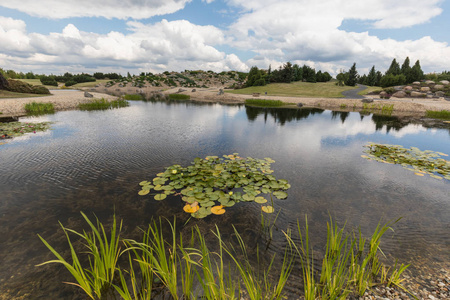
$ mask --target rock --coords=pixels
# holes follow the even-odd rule
[[[9,86],[9,83],[8,82],[1,72],[0,73],[0,90],[7,90]]]
[[[443,80],[439,82],[444,85],[449,85],[450,82],[446,80]]]
[[[380,92],[379,96],[381,97],[379,98],[384,98],[388,97],[388,96],[387,92],[383,91],[381,92]]]
[[[372,103],[374,101],[373,98],[366,98],[361,100],[363,104],[364,103]]]
[[[443,90],[444,89],[444,85],[440,84],[441,85],[435,85],[434,88],[436,90]]]
[[[191,93],[192,92],[196,92],[196,89],[192,89]]]
[[[187,90],[180,88],[179,87],[178,93],[184,92]]]
[[[412,85],[418,85],[422,84],[418,81],[416,81],[412,83],[414,84]]]
[[[444,97],[445,96],[445,92],[441,91],[438,91],[434,94],[438,97]]]
[[[431,90],[430,87],[421,87],[420,90],[422,92],[427,92]]]
[[[409,91],[413,90],[413,87],[412,86],[406,86],[402,89],[405,90]]]
[[[84,97],[91,98],[94,96],[88,92],[84,92]]]
[[[399,91],[395,93],[391,96],[393,97],[398,98],[405,98],[406,94],[406,93],[402,91]]]
[[[412,91],[411,93],[411,97],[424,97],[427,95],[416,91]]]
[[[302,105],[304,104],[300,103],[295,104],[298,106],[296,107],[300,107],[299,108],[304,106]]]
[[[433,85],[436,83],[434,81],[428,80],[424,82],[428,85]]]
[[[224,93],[223,89],[219,89],[219,93],[218,91],[217,95],[223,95]]]

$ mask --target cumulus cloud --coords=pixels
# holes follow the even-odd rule
[[[46,63],[56,69],[60,68],[65,73],[64,66],[74,66],[84,68],[95,67],[99,70],[124,68],[130,70],[159,72],[167,70],[202,69],[211,69],[216,71],[229,70],[247,70],[247,66],[234,54],[227,55],[214,47],[226,42],[226,38],[221,30],[213,26],[201,26],[193,24],[185,20],[171,21],[163,20],[154,24],[146,24],[134,21],[127,22],[129,32],[126,34],[114,31],[104,34],[80,31],[75,25],[69,24],[60,32],[54,32],[47,34],[27,33],[25,23],[22,21],[9,18],[0,18],[0,38],[4,41],[8,41],[7,47],[2,45],[2,52],[7,55],[10,63],[21,61],[21,65],[41,66]],[[19,59],[17,53],[23,53]]]
[[[70,1],[50,0],[20,0],[22,1],[11,0],[1,1],[0,6],[21,11],[32,16],[54,19],[61,19],[73,17],[99,17],[125,19],[131,18],[136,19],[143,19],[158,15],[163,15],[173,13],[183,8],[188,3],[192,0],[98,0],[94,1],[90,0],[78,0],[74,2]]]

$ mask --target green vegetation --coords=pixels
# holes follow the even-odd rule
[[[190,95],[178,94],[169,94],[169,99],[172,100],[190,100]]]
[[[373,86],[368,86],[366,89],[359,92],[358,95],[366,95],[370,93],[380,91],[382,90],[381,87]]]
[[[447,154],[439,152],[434,152],[430,150],[422,151],[415,147],[408,149],[398,145],[393,145],[370,143],[364,147],[369,148],[363,152],[369,155],[362,155],[363,158],[389,164],[400,164],[406,169],[415,172],[416,175],[423,176],[427,174],[433,178],[442,180],[444,178],[450,181],[450,161],[441,158],[441,156],[448,156]]]
[[[144,196],[150,193],[152,189],[156,192],[154,199],[158,201],[164,200],[169,195],[174,194],[181,195],[185,205],[183,210],[195,218],[203,218],[211,214],[219,215],[225,213],[225,208],[233,206],[240,202],[253,202],[264,204],[268,200],[258,194],[270,194],[279,199],[286,199],[288,195],[284,190],[291,188],[286,180],[278,180],[270,174],[274,172],[269,167],[274,161],[269,158],[262,159],[244,158],[235,153],[231,155],[225,155],[221,158],[214,156],[208,156],[204,159],[196,158],[190,167],[175,165],[166,168],[166,172],[158,173],[152,182],[148,181],[139,182],[142,187],[138,194]],[[274,212],[273,205],[261,207],[264,212],[270,213]],[[233,191],[240,188],[244,193]],[[216,205],[217,200],[221,205]]]
[[[126,100],[136,100],[134,101],[140,100],[144,100],[143,96],[139,94],[128,94],[123,96],[123,98]]]
[[[435,111],[427,110],[426,113],[426,117],[431,118],[447,120],[450,120],[450,111],[444,110],[439,111]]]
[[[380,113],[386,115],[391,115],[394,109],[394,104],[390,105],[384,104],[386,105],[376,104],[370,104],[364,103],[362,112],[365,113],[371,113],[369,112],[376,113]]]
[[[340,103],[340,108],[343,109],[347,108],[347,104],[342,103],[341,105]]]
[[[23,135],[27,133],[34,133],[50,129],[51,122],[32,123],[12,122],[7,123],[0,123],[0,139],[15,137]]]
[[[294,103],[287,103],[280,100],[276,100],[258,99],[246,99],[245,102],[246,105],[262,107],[279,107],[288,105],[292,105]]]
[[[108,80],[97,80],[95,81],[79,83],[75,83],[74,85],[71,86],[74,88],[92,88],[99,84],[105,84],[110,81]],[[67,87],[67,84],[66,85]]]
[[[52,103],[44,103],[33,102],[25,104],[25,111],[30,115],[34,115],[51,114],[55,112],[55,111],[54,107]]]
[[[12,92],[22,93],[41,94],[50,94],[49,90],[45,87],[43,86],[31,85],[25,82],[18,80],[13,80],[9,79],[8,82],[9,85],[7,89]]]
[[[40,94],[22,93],[13,92],[4,90],[0,90],[0,99],[5,98],[19,98],[36,97],[40,97],[45,95]]]
[[[395,264],[392,268],[385,266],[379,259],[381,238],[394,222],[378,225],[370,239],[363,238],[362,234],[346,233],[331,220],[327,225],[327,241],[321,270],[317,272],[314,262],[314,254],[310,243],[307,222],[304,230],[297,224],[298,236],[293,236],[289,230],[284,234],[288,242],[279,270],[273,270],[275,254],[267,264],[258,260],[263,253],[257,250],[257,266],[252,265],[247,252],[247,247],[239,233],[234,229],[236,247],[230,242],[223,240],[218,227],[213,231],[215,251],[210,249],[204,234],[196,224],[186,236],[178,235],[175,221],[167,226],[159,219],[159,223],[152,221],[143,235],[142,242],[121,238],[122,221],[118,225],[115,216],[109,235],[98,219],[95,225],[82,213],[85,220],[89,224],[90,231],[81,233],[61,226],[66,236],[70,250],[72,262],[65,260],[43,237],[38,237],[57,258],[40,264],[58,263],[64,265],[76,281],[67,283],[81,288],[90,299],[116,299],[118,295],[124,299],[151,299],[158,293],[169,293],[173,299],[196,299],[221,300],[246,298],[255,300],[266,299],[286,299],[284,290],[292,272],[298,272],[302,276],[305,299],[345,299],[349,296],[361,296],[367,291],[378,285],[394,285],[403,289],[401,276],[408,266]],[[71,241],[69,234],[79,236],[86,248],[78,253]],[[165,240],[162,228],[170,227],[171,235]],[[82,265],[82,261],[89,261],[88,265]],[[80,255],[88,256],[88,260]],[[295,256],[301,258],[295,261]]]
[[[275,96],[309,97],[318,97],[337,98],[341,98],[344,96],[341,93],[346,90],[355,88],[346,86],[344,87],[337,86],[332,82],[319,83],[299,82],[294,82],[292,83],[274,83],[261,87],[262,86],[254,87],[250,87],[242,89],[232,90],[226,90],[227,93],[242,94],[246,94],[250,95],[254,93],[259,93],[264,95],[266,91],[268,95]]]
[[[90,102],[86,103],[82,103],[78,105],[79,109],[82,110],[90,111],[95,110],[104,110],[118,108],[125,107],[129,106],[129,104],[126,100],[122,99],[115,100],[111,101],[109,101],[103,98],[99,99],[95,99]]]

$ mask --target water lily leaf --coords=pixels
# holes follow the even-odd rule
[[[152,183],[148,181],[143,181],[139,183],[139,185],[144,186]]]
[[[144,185],[142,188],[142,190],[148,190],[149,191],[153,188],[155,187],[152,185]]]
[[[273,213],[274,211],[274,210],[273,206],[262,206],[262,211],[266,213]]]
[[[262,204],[268,202],[266,201],[268,200],[263,197],[256,197],[255,200],[256,203]]]
[[[197,206],[193,206],[189,204],[186,204],[183,208],[184,211],[188,213],[193,213],[197,212],[200,208],[197,204]]]
[[[167,196],[166,194],[158,194],[154,196],[154,199],[158,201],[164,200]]]
[[[154,190],[158,191],[162,190],[162,186],[158,184],[159,185],[154,186]]]
[[[216,215],[220,215],[225,213],[225,208],[224,210],[222,205],[217,206],[211,207],[211,213],[215,214]]]
[[[164,176],[164,173],[161,172],[162,173],[155,174],[159,177]],[[156,179],[156,178],[155,177],[155,179]]]
[[[149,194],[150,191],[148,190],[142,190],[137,193],[142,196]]]
[[[211,207],[215,205],[215,202],[213,201],[209,201],[205,202],[202,202],[201,205],[203,207]]]
[[[273,191],[273,195],[277,198],[281,200],[282,199],[283,199],[287,198],[288,194],[286,192],[280,191],[275,191],[274,193]]]

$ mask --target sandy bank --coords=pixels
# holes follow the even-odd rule
[[[27,103],[35,102],[46,103],[52,103],[57,111],[65,110],[76,109],[80,103],[85,103],[90,101],[94,98],[101,99],[99,98],[104,98],[108,100],[113,100],[117,98],[117,97],[101,93],[92,92],[93,98],[88,98],[84,96],[84,91],[64,90],[51,90],[52,95],[40,97],[14,98],[10,98],[0,99],[0,112],[2,112],[2,116],[17,116],[26,114],[24,107]]]

